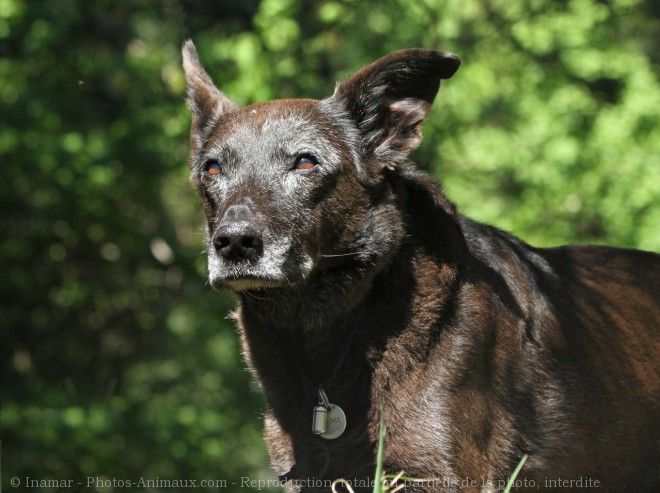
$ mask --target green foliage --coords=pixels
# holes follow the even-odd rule
[[[0,0],[0,153],[3,165],[3,185],[0,189],[3,275],[0,284],[2,332],[3,482],[12,476],[62,479],[159,477],[240,481],[241,476],[272,478],[260,434],[259,416],[265,407],[241,358],[236,331],[225,318],[234,300],[204,287],[200,202],[187,182],[188,113],[184,106],[184,83],[178,47],[185,38],[193,37],[217,84],[241,105],[276,97],[324,97],[332,92],[335,80],[394,49],[419,46],[455,51],[463,58],[463,68],[442,89],[425,128],[426,140],[413,157],[443,183],[448,194],[467,215],[503,227],[538,245],[591,242],[660,250],[660,87],[658,78],[660,11],[653,1],[389,0],[381,2],[284,0],[196,2],[173,0],[154,2]]]

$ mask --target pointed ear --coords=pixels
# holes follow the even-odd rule
[[[191,134],[193,145],[199,146],[209,135],[214,125],[223,114],[239,108],[238,106],[223,94],[213,83],[210,77],[201,65],[195,46],[191,40],[187,40],[182,47],[183,64],[187,85],[187,104],[192,113],[192,123]]]
[[[338,85],[334,94],[330,99],[342,104],[356,122],[361,132],[365,150],[373,155],[383,166],[392,167],[405,159],[409,152],[416,148],[421,140],[421,125],[428,113],[439,88],[441,79],[448,79],[455,73],[460,64],[460,59],[454,54],[429,50],[411,49],[396,52],[378,60],[359,71],[347,81]]]

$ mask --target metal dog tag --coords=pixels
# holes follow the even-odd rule
[[[322,387],[323,386],[319,386],[319,404],[313,408],[313,415],[312,430],[314,434],[330,440],[335,439],[342,435],[346,427],[346,417],[344,412],[338,405],[330,403],[326,394]]]
[[[324,434],[320,434],[321,437],[330,440],[335,439],[342,435],[346,428],[347,423],[345,413],[338,405],[330,404],[330,408],[327,417],[326,430]]]

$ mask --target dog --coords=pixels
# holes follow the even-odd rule
[[[461,62],[455,54],[421,49],[397,51],[359,70],[324,100],[298,99],[269,101],[240,108],[217,88],[201,64],[193,43],[187,40],[182,48],[191,114],[190,179],[202,197],[207,221],[208,277],[212,288],[228,288],[239,297],[236,317],[247,362],[266,397],[265,438],[275,472],[290,492],[330,491],[333,480],[347,479],[355,491],[372,491],[380,431],[384,432],[382,467],[389,473],[405,472],[407,492],[499,492],[523,457],[528,456],[515,482],[514,491],[660,492],[660,254],[596,246],[535,248],[509,234],[460,215],[438,185],[408,162],[408,155],[420,143],[422,126],[443,80],[453,77]]]

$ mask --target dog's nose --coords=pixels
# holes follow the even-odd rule
[[[244,259],[248,260],[254,258],[261,252],[263,244],[261,237],[256,227],[252,222],[244,220],[239,220],[235,221],[229,221],[221,223],[214,234],[213,241],[217,253],[226,259]]]

